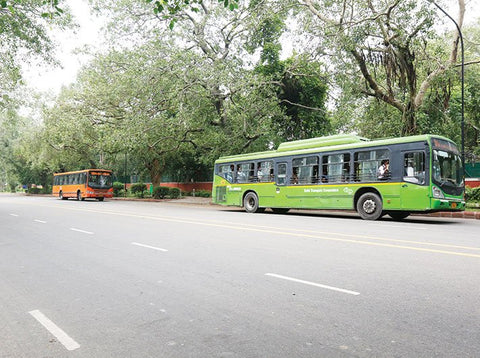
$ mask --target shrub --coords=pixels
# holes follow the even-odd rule
[[[113,185],[114,196],[117,197],[121,195],[120,192],[124,190],[124,184],[120,182],[114,182]]]
[[[40,192],[40,188],[35,187],[32,187],[28,188],[28,193],[31,194],[39,194]]]
[[[170,192],[169,194],[170,198],[175,199],[180,197],[181,191],[179,188],[170,188]]]
[[[169,187],[165,187],[159,186],[161,187],[155,187],[153,190],[153,197],[156,199],[164,199],[170,193],[170,189]]]
[[[133,195],[139,198],[143,198],[144,196],[144,192],[146,191],[147,187],[147,185],[143,183],[136,183],[131,186],[130,190]]]
[[[199,191],[195,191],[195,196],[202,197],[207,197],[205,198],[211,197],[211,192],[207,190],[197,190]]]
[[[137,198],[146,198],[150,197],[150,192],[147,190],[146,190],[142,192],[140,191],[136,191],[133,195]]]
[[[472,188],[466,187],[465,196],[467,202],[480,202],[480,187]]]

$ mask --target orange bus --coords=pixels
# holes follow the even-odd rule
[[[84,170],[60,173],[54,173],[54,180],[52,194],[63,200],[70,198],[75,198],[78,200],[83,200],[86,198],[95,198],[102,202],[105,198],[113,198],[112,171],[100,169],[87,169]]]

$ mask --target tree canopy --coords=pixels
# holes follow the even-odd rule
[[[18,55],[23,52],[53,62],[52,43],[45,30],[46,23],[65,26],[71,21],[60,1],[31,0],[30,8],[22,1],[0,1],[0,38],[5,45],[0,52],[6,66],[2,71],[0,124],[3,130],[0,139],[6,149],[0,159],[21,181],[48,180],[48,172],[106,166],[123,172],[125,164],[138,176],[148,178],[157,186],[164,175],[186,181],[210,171],[214,160],[221,155],[263,150],[274,147],[283,141],[352,131],[371,138],[422,133],[444,134],[459,142],[460,98],[458,36],[456,29],[440,34],[438,27],[442,14],[428,1],[289,0],[285,1],[197,0],[119,0],[91,1],[92,8],[108,19],[105,29],[110,39],[110,47],[95,55],[91,63],[81,70],[75,83],[63,89],[56,99],[43,106],[42,119],[39,123],[19,114],[20,101],[15,99],[12,90],[20,78]],[[472,160],[478,152],[480,120],[478,116],[479,74],[479,23],[464,30],[466,40],[467,152]],[[464,1],[458,0],[458,23],[463,29]]]

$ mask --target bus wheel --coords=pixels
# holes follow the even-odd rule
[[[59,194],[59,198],[62,200],[66,200],[68,198],[64,197],[62,190],[61,192],[60,190]]]
[[[289,210],[289,208],[271,208],[273,212],[273,213],[278,214],[284,214],[288,212]]]
[[[408,212],[389,212],[388,215],[393,219],[397,221],[402,220],[409,216],[411,214]]]
[[[244,207],[247,213],[254,213],[259,211],[258,202],[258,196],[253,192],[249,192],[245,195],[244,200]]]
[[[104,201],[104,197],[100,197],[96,199],[98,199],[98,201]]]
[[[82,196],[80,191],[78,191],[77,194],[77,199],[78,201],[82,200],[83,202],[84,198]]]
[[[357,203],[357,211],[362,219],[369,220],[376,220],[382,216],[382,202],[379,196],[374,193],[369,192],[362,195],[359,199]]]

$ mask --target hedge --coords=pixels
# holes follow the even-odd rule
[[[480,202],[480,187],[472,188],[466,187],[465,196],[466,201],[469,202]]]
[[[156,199],[163,199],[170,194],[170,189],[169,187],[165,187],[159,186],[161,187],[155,187],[153,190],[153,197]]]
[[[117,197],[124,193],[124,192],[122,193],[120,192],[124,190],[124,183],[118,182],[114,182],[113,185],[114,196]]]

